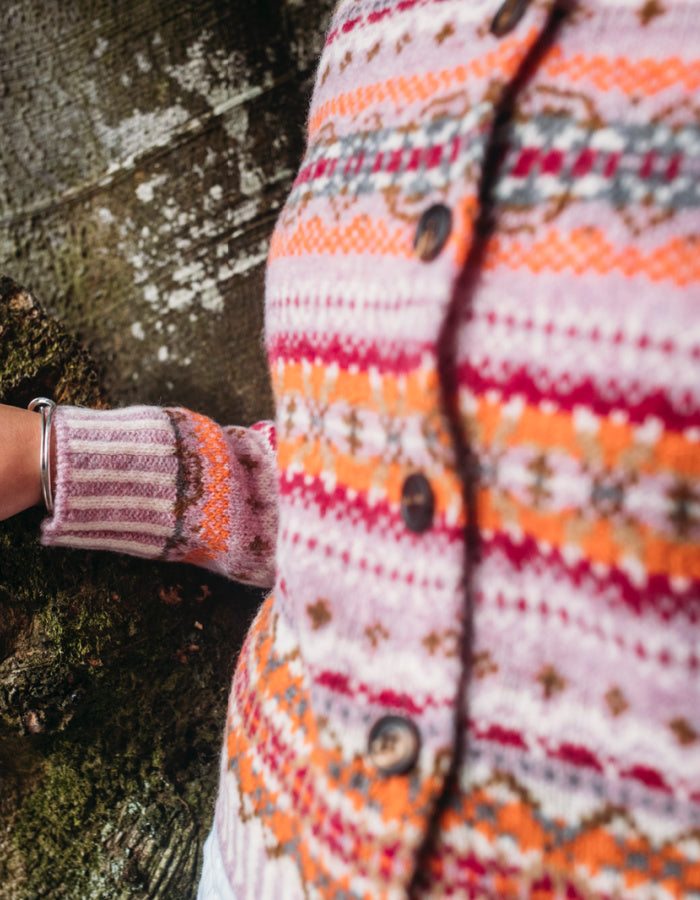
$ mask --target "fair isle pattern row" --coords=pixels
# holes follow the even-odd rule
[[[404,900],[408,897],[671,900],[700,899],[700,351],[700,5],[689,0],[533,0],[519,24],[503,38],[490,33],[495,0],[341,0],[331,23],[309,112],[307,152],[272,239],[266,287],[266,337],[277,404],[274,457],[270,432],[223,429],[185,411],[115,413],[114,441],[138,443],[139,471],[159,471],[158,486],[143,487],[120,474],[120,495],[138,498],[125,514],[96,475],[81,413],[57,415],[67,462],[57,490],[57,522],[45,533],[55,543],[96,541],[151,556],[188,559],[255,583],[276,582],[245,643],[231,690],[215,823],[206,851],[202,899]],[[459,420],[474,454],[479,563],[465,572],[465,504],[450,426],[441,404],[445,317],[454,306]],[[388,713],[411,719],[421,736],[417,764],[406,775],[382,776],[366,753],[370,727]],[[434,521],[422,535],[408,530],[400,515],[402,484],[416,471],[428,478],[434,497]],[[422,212],[438,202],[451,210],[452,230],[443,251],[428,264],[417,257],[413,244]],[[468,619],[475,630],[467,684],[464,753],[448,791],[463,670],[463,630]],[[152,451],[132,433],[141,418],[154,424]],[[473,585],[474,609],[464,608],[466,579]],[[492,230],[483,234],[485,202]]]
[[[611,123],[597,129],[592,141],[590,126],[572,116],[549,115],[533,118],[512,127],[499,197],[502,202],[527,207],[567,194],[573,199],[601,200],[621,205],[651,201],[658,210],[700,206],[700,163],[686,151],[698,141],[698,125],[689,125],[679,128],[641,123],[635,125]],[[344,135],[329,147],[320,141],[308,155],[295,181],[289,204],[319,196],[335,196],[342,189],[355,195],[383,190],[401,177],[406,194],[426,193],[444,186],[473,158],[478,158],[488,133],[478,127],[485,109],[476,108],[459,120],[448,117],[417,127],[414,132],[397,136],[396,131]]]

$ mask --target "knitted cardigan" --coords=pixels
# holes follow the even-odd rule
[[[58,410],[55,419],[58,465],[55,515],[44,523],[44,541],[189,561],[272,589],[245,642],[232,684],[214,826],[206,846],[200,898],[368,898],[460,896],[486,898],[698,898],[700,891],[700,4],[694,0],[509,1],[493,30],[499,0],[341,0],[327,36],[308,119],[308,149],[271,243],[266,289],[266,338],[277,405],[276,424],[227,429],[182,409]],[[388,714],[412,724],[418,755],[410,770],[387,775],[368,751],[368,734]],[[402,484],[416,473],[427,479],[434,509],[424,532],[410,529],[402,516]],[[434,227],[423,244],[424,211],[438,205],[450,230],[442,250]]]

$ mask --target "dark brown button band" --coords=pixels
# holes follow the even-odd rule
[[[415,765],[420,749],[420,736],[416,724],[402,716],[390,715],[379,719],[371,729],[368,742],[368,756],[379,773],[386,776],[405,774]]]
[[[419,220],[414,241],[414,251],[417,257],[423,261],[428,262],[436,258],[443,248],[450,234],[452,226],[452,215],[449,208],[441,204],[435,204],[424,211]]]
[[[530,0],[505,0],[501,7],[492,20],[491,29],[491,33],[497,37],[502,37],[515,28],[522,18],[529,5]]]
[[[432,525],[434,510],[434,499],[432,490],[429,482],[425,476],[418,472],[407,477],[402,487],[401,506],[401,512],[402,518],[408,529],[416,533],[422,533]]]

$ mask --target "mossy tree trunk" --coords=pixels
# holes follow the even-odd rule
[[[272,411],[261,337],[264,260],[272,226],[301,155],[310,80],[333,0],[71,0],[21,0],[0,9],[0,272],[33,289],[33,295],[7,280],[0,281],[0,401],[23,405],[39,392],[63,402],[100,406],[140,402],[182,403],[229,423],[245,424]],[[0,526],[0,900],[194,898],[203,840],[211,820],[227,691],[237,647],[260,598],[256,594],[186,566],[164,566],[102,554],[46,550],[38,545],[39,510]]]

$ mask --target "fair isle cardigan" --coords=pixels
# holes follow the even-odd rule
[[[500,0],[341,0],[330,26],[309,111],[307,153],[271,241],[266,288],[266,339],[277,406],[275,427],[224,428],[182,409],[58,410],[55,419],[58,471],[55,515],[44,524],[45,542],[186,560],[271,589],[242,649],[230,695],[214,825],[206,846],[200,897],[327,900],[457,896],[487,898],[699,898],[700,890],[700,6],[697,0],[511,0],[493,28]],[[411,724],[417,750],[408,771],[386,772],[368,750],[369,731],[388,715]],[[412,529],[402,515],[402,486],[411,474],[426,479],[434,507],[423,531]],[[448,211],[449,236],[429,254],[420,235],[426,209]]]

